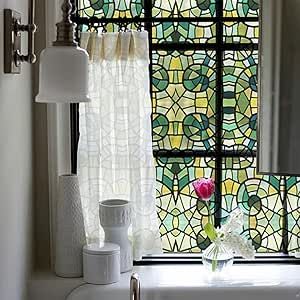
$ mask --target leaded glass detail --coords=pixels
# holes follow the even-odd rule
[[[256,158],[223,158],[223,164],[222,200],[222,217],[225,218],[232,209],[238,207],[244,212],[245,216],[244,231],[252,240],[258,252],[278,252],[282,249],[283,223],[284,212],[281,194],[281,182],[280,177],[256,175]]]
[[[257,99],[258,95],[257,86],[257,75],[258,51],[226,51],[224,54],[224,63],[223,71],[224,75],[223,80],[223,87],[224,91],[223,96],[223,144],[224,149],[233,150],[256,150],[256,144],[257,112]]]
[[[216,33],[216,24],[213,22],[162,22],[160,23],[154,23],[152,29],[152,39],[153,43],[215,43],[216,41],[215,37]]]
[[[299,251],[300,247],[300,238],[299,234],[300,230],[300,178],[293,177],[288,177],[286,180],[287,198],[287,202],[288,224],[288,243],[289,245],[288,250],[292,252],[293,251]]]
[[[226,17],[258,17],[259,11],[259,0],[223,0],[223,16]]]
[[[166,252],[199,252],[207,247],[209,241],[203,229],[203,225],[208,221],[208,210],[204,203],[198,201],[191,184],[196,178],[203,177],[213,177],[214,159],[204,158],[183,157],[167,158],[160,157],[156,160],[157,168],[157,196],[158,216],[161,222],[160,229],[162,240],[163,250]],[[212,210],[214,210],[214,203],[212,200],[211,205]]]
[[[172,17],[211,17],[215,16],[215,0],[152,0],[153,5],[152,10],[152,17],[161,17],[165,18]]]
[[[113,0],[79,0],[79,12],[80,16],[85,17],[111,18],[121,18],[128,17],[126,18],[140,17],[144,17],[144,0],[117,0],[119,1]]]
[[[251,238],[258,252],[278,252],[300,250],[300,179],[295,177],[279,177],[256,174],[256,168],[257,86],[258,43],[259,33],[258,19],[259,11],[259,0],[151,0],[151,8],[145,0],[78,0],[79,6],[78,12],[81,17],[114,18],[117,22],[109,23],[104,28],[109,32],[137,28],[136,22],[125,24],[125,28],[120,27],[121,18],[139,17],[143,28],[151,28],[152,37],[149,41],[152,48],[151,68],[152,73],[153,127],[153,145],[156,163],[157,179],[157,204],[164,252],[201,252],[209,243],[202,226],[207,222],[207,209],[204,203],[197,201],[190,182],[200,177],[215,177],[222,196],[216,195],[211,204],[216,220],[222,223],[233,208],[240,207],[245,214],[244,234]],[[82,25],[80,29],[101,32],[103,24],[99,23]],[[142,22],[145,16],[152,16],[149,24]],[[223,4],[223,13],[219,10]]]
[[[258,22],[224,22],[223,25],[224,34],[224,38],[223,39],[225,43],[258,43],[259,33],[259,29]]]
[[[215,86],[216,82],[215,65],[215,51],[155,51],[152,56],[153,58],[153,73],[152,77],[153,89],[153,146],[155,150],[185,150],[189,149],[208,150],[214,147],[215,142],[214,138],[215,132]]]

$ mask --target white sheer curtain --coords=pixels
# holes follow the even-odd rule
[[[80,105],[80,136],[78,156],[78,172],[82,197],[87,237],[90,242],[96,241],[103,238],[103,233],[99,225],[98,208],[99,200],[118,198],[126,199],[132,201],[134,209],[133,223],[130,232],[133,243],[134,253],[134,259],[140,259],[143,254],[161,253],[161,245],[155,201],[155,171],[152,152],[151,127],[151,102],[149,88],[149,65],[148,36],[147,32],[133,32],[95,34],[93,33],[81,33],[81,46],[89,52],[91,61],[90,66],[90,95],[93,102]]]

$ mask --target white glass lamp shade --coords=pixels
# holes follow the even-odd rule
[[[36,102],[49,103],[73,103],[88,102],[91,100],[88,96],[88,64],[89,60],[87,52],[83,49],[78,47],[64,46],[53,46],[43,50],[40,57],[39,93],[36,98]]]

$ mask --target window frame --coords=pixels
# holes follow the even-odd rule
[[[152,87],[152,59],[151,55],[153,50],[214,50],[216,54],[216,144],[213,153],[189,150],[190,151],[154,150],[153,153],[154,157],[176,157],[180,156],[189,157],[211,157],[215,158],[215,180],[216,184],[215,203],[216,207],[215,222],[216,226],[220,225],[221,221],[222,189],[221,191],[222,179],[222,159],[225,157],[256,157],[256,151],[227,151],[222,149],[223,100],[223,57],[224,51],[229,50],[235,51],[242,50],[258,50],[258,44],[251,43],[247,44],[233,43],[223,43],[223,23],[227,21],[236,22],[255,22],[259,21],[259,17],[223,17],[223,0],[216,0],[216,13],[215,17],[176,17],[160,18],[152,17],[152,2],[145,0],[144,17],[136,17],[131,19],[125,18],[107,18],[99,19],[95,17],[88,18],[80,17],[77,9],[75,8],[72,19],[78,25],[90,25],[96,23],[104,24],[111,23],[121,24],[144,23],[144,27],[149,33],[149,48],[150,62],[151,97],[153,92]],[[157,22],[190,22],[215,22],[216,26],[216,43],[210,44],[186,44],[182,43],[174,44],[153,44],[152,39],[152,23]],[[258,253],[255,263],[300,263],[300,260],[293,257],[288,254],[288,227],[287,216],[283,223],[282,234],[282,252],[278,253]],[[163,263],[198,263],[201,259],[201,254],[180,253],[177,254],[165,253],[159,256],[145,256],[141,262],[135,262],[136,265]],[[72,173],[77,173],[77,156],[79,136],[79,104],[71,104],[70,109],[71,143],[71,165]],[[245,263],[253,263],[253,261],[242,260],[237,257],[234,261]],[[80,0],[72,0],[77,8]]]

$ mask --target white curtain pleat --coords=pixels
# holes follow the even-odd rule
[[[81,47],[87,49],[91,59],[89,72],[90,80],[90,96],[93,102],[80,105],[80,134],[78,162],[78,170],[84,213],[85,224],[88,241],[93,242],[103,239],[103,232],[99,225],[98,206],[99,201],[107,199],[120,198],[132,201],[134,209],[133,223],[130,229],[130,234],[132,238],[135,259],[140,259],[142,255],[149,254],[161,253],[161,245],[155,200],[155,171],[152,150],[151,125],[151,103],[149,85],[149,67],[148,37],[147,32],[137,32],[133,31],[121,33],[106,33],[99,35],[95,33],[81,33]]]

